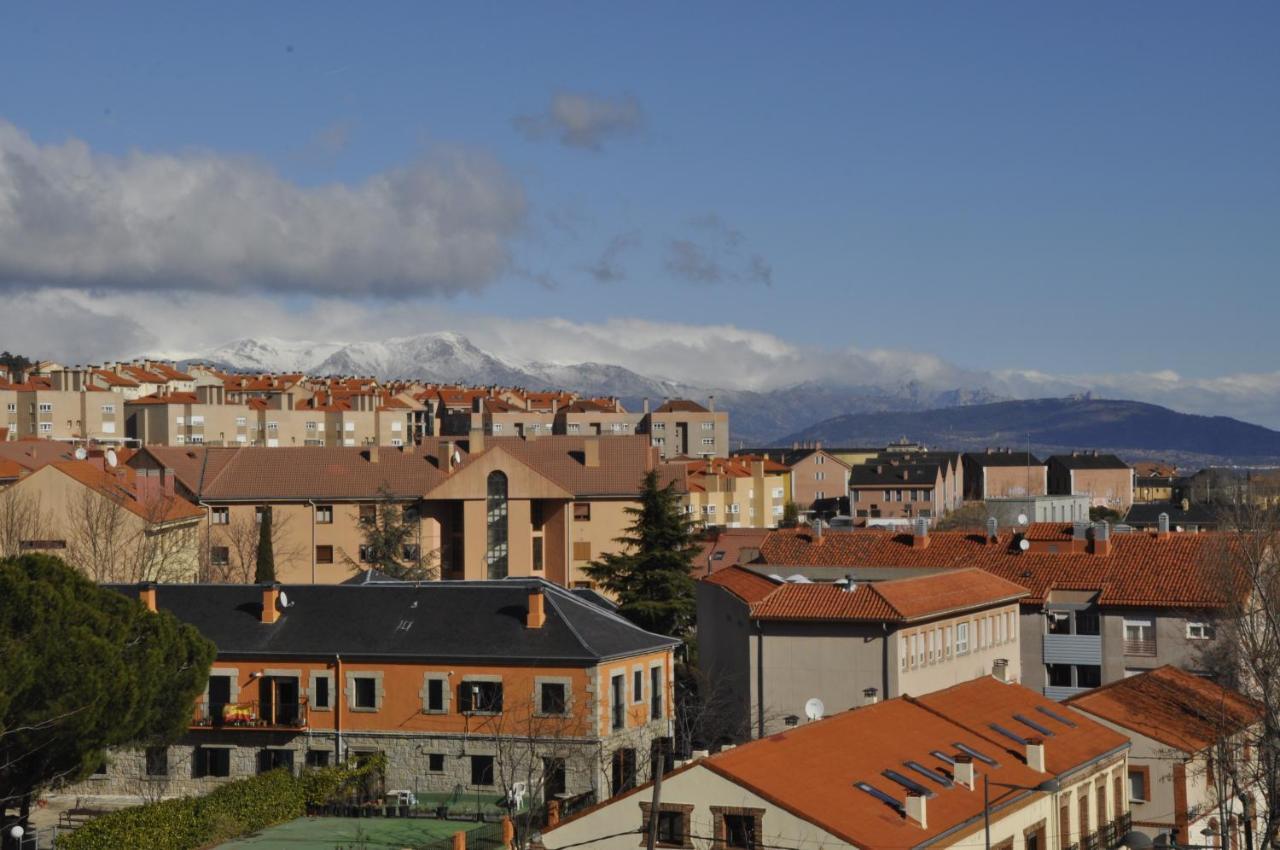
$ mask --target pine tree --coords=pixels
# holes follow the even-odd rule
[[[619,613],[646,630],[660,634],[681,637],[692,624],[695,612],[695,586],[691,574],[698,547],[694,539],[692,527],[679,510],[679,499],[671,484],[660,488],[656,471],[646,474],[640,495],[640,507],[626,510],[635,519],[627,533],[614,541],[624,546],[621,552],[605,554],[585,568],[586,574],[616,596],[620,604]]]
[[[272,510],[270,506],[263,506],[259,529],[259,539],[256,555],[256,561],[255,582],[261,584],[274,583],[276,580],[272,539]]]

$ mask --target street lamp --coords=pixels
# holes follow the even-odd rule
[[[998,787],[1016,790],[1035,791],[1053,794],[1060,790],[1060,782],[1056,779],[1048,779],[1036,786],[1023,786],[1005,783],[990,782],[987,773],[983,772],[983,808],[985,843],[986,850],[990,850],[991,846],[990,833],[990,811],[989,786],[993,784]]]

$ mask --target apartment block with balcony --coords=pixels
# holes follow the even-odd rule
[[[386,786],[445,796],[461,788],[469,795],[500,798],[500,776],[539,776],[527,795],[534,801],[579,796],[599,800],[628,790],[647,777],[650,742],[673,735],[673,649],[679,641],[643,631],[595,603],[539,580],[491,582],[385,583],[339,586],[289,585],[114,585],[116,589],[197,628],[218,647],[206,690],[196,702],[188,732],[172,746],[112,752],[104,772],[72,788],[77,796],[130,795],[148,783],[167,796],[206,793],[229,780],[277,768],[295,771],[380,752],[387,756]]]
[[[800,567],[831,582],[852,568],[901,569],[977,567],[1028,588],[1031,593],[1020,602],[1021,683],[1055,698],[1066,698],[1086,689],[1169,663],[1195,671],[1213,634],[1212,622],[1236,591],[1222,582],[1221,548],[1228,538],[1216,532],[1188,533],[1169,531],[1167,522],[1153,532],[1118,533],[1105,523],[1037,523],[1020,530],[1002,530],[993,519],[985,533],[957,532],[830,531],[820,534],[808,529],[773,531],[759,546],[760,569],[783,573]]]
[[[672,483],[681,500],[681,509],[692,522],[705,528],[776,528],[783,516],[787,499],[787,482],[790,471],[785,466],[762,457],[738,456],[726,459],[672,461],[662,465],[661,474],[664,483]]]

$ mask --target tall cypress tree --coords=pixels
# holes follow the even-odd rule
[[[679,510],[679,498],[671,484],[660,488],[656,471],[646,474],[640,495],[640,507],[626,510],[635,519],[626,534],[614,541],[623,545],[622,551],[606,554],[585,568],[585,573],[618,598],[621,614],[648,631],[681,638],[695,620],[695,587],[691,573],[698,548],[690,524]]]
[[[259,526],[259,538],[256,555],[256,561],[255,582],[260,584],[276,582],[272,538],[272,510],[270,506],[264,506],[263,513]]]

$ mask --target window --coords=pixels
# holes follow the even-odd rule
[[[247,424],[247,418],[242,416],[235,418],[235,425],[238,427],[245,427]]]
[[[500,471],[495,470],[488,475],[487,484],[486,513],[486,561],[489,580],[506,578],[508,574],[508,489],[507,476]]]
[[[39,412],[46,413],[51,413],[53,409],[52,403],[46,402],[41,402],[38,406]],[[179,424],[181,424],[181,417],[179,417]]]
[[[404,445],[403,439],[399,438],[392,438],[390,442],[391,446],[398,448]]]
[[[413,544],[403,544],[401,548],[401,555],[403,560],[415,563],[420,560],[420,545],[415,543]]]
[[[825,472],[819,471],[814,474],[814,479],[817,481],[821,481],[825,480]]]
[[[328,675],[317,675],[314,680],[314,695],[312,707],[318,709],[326,709],[330,708],[330,679]]]
[[[145,751],[145,772],[148,777],[163,777],[169,775],[168,760],[168,748],[163,746],[147,747]]]
[[[532,538],[532,571],[539,572],[544,570],[544,538],[540,536],[536,536]]]
[[[446,680],[442,678],[431,678],[426,681],[426,698],[425,711],[432,713],[444,713],[445,709],[445,696]]]
[[[566,687],[563,683],[555,682],[543,682],[540,686],[539,707],[540,713],[548,715],[562,715],[566,713]]]
[[[1204,622],[1188,622],[1186,628],[1186,638],[1196,640],[1211,640],[1214,636],[1214,630],[1212,625]]]
[[[315,520],[317,524],[333,524],[333,505],[317,505],[315,509]]]
[[[705,421],[701,423],[701,430],[706,431],[714,431],[714,423],[709,421]]]
[[[294,756],[293,750],[272,748],[265,748],[259,752],[259,773],[264,773],[278,769],[284,769],[293,772]]]
[[[656,666],[650,668],[650,715],[652,720],[662,719],[663,713],[663,668]]]
[[[1101,686],[1101,667],[1098,665],[1077,665],[1076,669],[1077,679],[1077,687],[1084,688],[1093,688]]]
[[[445,755],[441,753],[432,753],[428,755],[428,772],[433,773],[443,773],[445,768]]]
[[[1148,772],[1130,768],[1128,775],[1130,792],[1129,793],[1131,802],[1144,802],[1148,800],[1147,776]]]
[[[495,435],[501,434],[503,427],[501,423],[493,423],[492,428],[492,433]]]
[[[52,423],[48,422],[40,422],[39,425],[39,431],[44,432],[52,432]]]
[[[639,669],[633,671],[632,682],[632,702],[637,703],[643,701],[643,670]]]
[[[112,415],[116,413],[116,409],[114,404],[105,404],[101,406],[101,411],[103,414]]]
[[[1150,618],[1129,619],[1125,618],[1123,622],[1124,632],[1124,653],[1128,655],[1135,655],[1154,656],[1156,652],[1156,641],[1154,619]]]
[[[12,413],[16,413],[17,405],[16,403],[11,402],[6,405],[7,412]]]
[[[618,730],[625,728],[625,683],[623,674],[615,674],[611,679],[611,729]]]
[[[373,546],[369,544],[359,544],[358,551],[358,558],[361,563],[372,563],[374,558]]]
[[[459,704],[461,712],[488,713],[497,714],[503,710],[503,686],[500,681],[478,680],[464,679],[459,688]]]
[[[329,766],[330,762],[330,751],[322,749],[308,749],[305,756],[305,766],[308,768],[324,768]]]
[[[573,544],[573,559],[579,561],[584,561],[591,560],[592,554],[591,543],[588,541],[575,541]]]
[[[902,670],[908,670],[910,658],[908,642],[904,636],[899,639],[899,646],[900,666]]]
[[[591,504],[586,502],[575,502],[573,508],[573,519],[576,521],[590,521],[591,517]]]
[[[953,630],[953,626],[946,626],[944,633],[944,656],[950,658],[952,654]]]
[[[211,513],[211,523],[217,525],[225,525],[229,524],[229,507],[213,507]]]
[[[784,495],[784,489],[780,487],[777,487],[772,490],[772,497],[776,499],[777,498],[782,498]]]
[[[613,751],[611,759],[611,794],[616,795],[635,786],[637,782],[637,762],[635,749],[623,747]]]
[[[373,504],[361,504],[359,507],[359,523],[369,525],[375,524],[377,519],[377,506]]]
[[[956,624],[956,655],[966,655],[969,650],[969,622],[965,622]]]
[[[707,437],[709,438],[702,438],[701,443],[704,447],[710,447],[714,446],[715,442],[714,438]]]
[[[494,778],[494,757],[490,755],[471,755],[471,786],[488,787],[493,786]]]
[[[278,422],[274,421],[267,421],[266,425],[267,431],[278,431]]]
[[[201,415],[194,415],[190,417],[190,424],[193,426],[204,426],[204,417]]]
[[[358,709],[377,710],[377,681],[374,677],[366,676],[354,676],[353,680],[354,684],[353,707]]]
[[[210,777],[230,777],[230,749],[223,747],[198,747],[195,752],[194,762],[195,774],[197,778]]]
[[[257,524],[261,524],[267,508],[260,505],[255,507],[255,521]]]
[[[712,504],[704,506],[704,512],[708,515],[714,515],[716,512],[716,505]]]
[[[760,816],[755,814],[726,813],[722,815],[724,846],[741,850],[755,850],[759,837],[758,833]]]
[[[334,547],[331,545],[316,545],[316,560],[317,564],[332,564],[334,561]]]
[[[685,837],[687,833],[685,826],[685,816],[683,812],[676,810],[660,810],[657,819],[657,835],[656,839],[658,844],[679,847],[685,846]]]
[[[580,424],[576,423],[569,423],[567,426],[567,433],[572,434],[576,434],[580,432]]]
[[[1072,669],[1070,665],[1057,664],[1048,664],[1046,667],[1048,684],[1053,687],[1073,687]]]
[[[229,547],[225,546],[212,546],[210,549],[210,563],[215,566],[226,566],[230,563],[229,551]]]
[[[355,432],[355,422],[344,422],[344,426],[343,430],[347,432]]]

